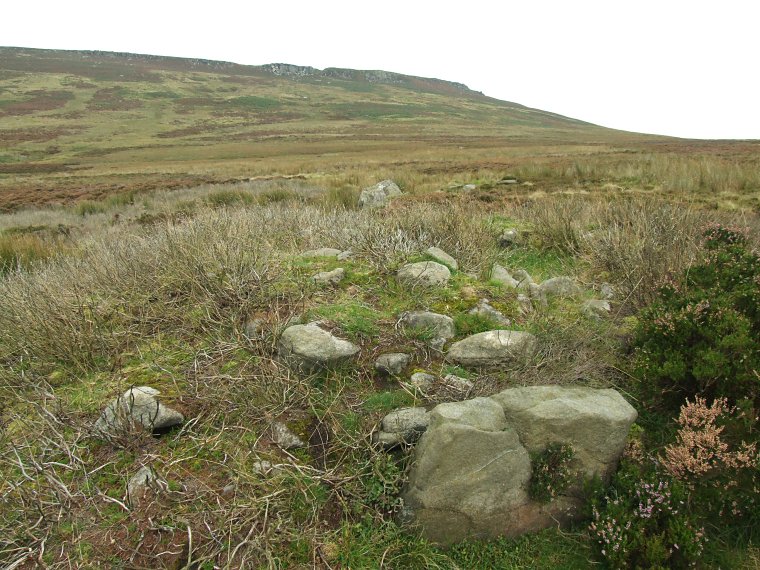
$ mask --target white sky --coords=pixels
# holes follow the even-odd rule
[[[22,3],[8,0],[0,12],[0,45],[65,49],[94,49],[225,60],[243,64],[281,62],[315,66],[384,70],[462,82],[484,94],[615,128],[693,138],[760,138],[760,3],[755,0],[690,1],[674,0],[565,0],[377,1],[373,2],[328,0],[264,2],[131,0],[125,2],[40,0]]]

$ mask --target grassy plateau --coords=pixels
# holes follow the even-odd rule
[[[679,568],[692,564],[669,537],[708,537],[695,563],[698,568],[759,568],[758,463],[729,453],[757,440],[760,335],[754,292],[760,281],[753,266],[760,243],[760,141],[692,141],[616,131],[478,94],[459,84],[382,72],[235,64],[129,54],[53,51],[0,47],[0,569],[44,568],[491,569]],[[408,405],[432,406],[445,399],[411,389],[408,376],[417,371],[465,376],[475,384],[468,398],[516,386],[550,384],[617,388],[640,412],[617,478],[589,498],[597,511],[576,526],[492,541],[468,540],[445,550],[425,540],[417,528],[398,525],[399,497],[413,453],[410,449],[388,451],[372,443],[372,434],[385,413]],[[721,310],[745,336],[706,351],[703,369],[736,366],[750,387],[730,402],[742,419],[720,431],[726,442],[705,477],[684,482],[667,470],[665,458],[684,437],[678,411],[652,390],[656,373],[641,366],[646,327],[668,286],[689,295],[693,269],[726,261],[710,249],[709,230],[727,227],[738,277],[718,282],[731,296]],[[425,337],[398,325],[404,311],[427,310],[452,316],[458,339],[497,327],[488,317],[468,313],[483,297],[512,322],[511,328],[535,333],[542,348],[533,360],[492,371],[453,368]],[[646,542],[625,544],[634,554],[623,562],[608,555],[593,527],[625,492],[628,478],[649,477],[650,471],[686,488],[690,526],[664,519],[661,527],[641,526]],[[362,348],[356,362],[312,375],[295,373],[277,358],[277,337],[293,318],[314,322]],[[134,431],[105,442],[92,428],[104,406],[133,385],[160,389],[161,401],[184,414],[185,424],[160,435]],[[581,285],[580,299],[554,299],[531,311],[522,310],[517,291],[490,279],[493,263],[528,271],[537,282],[565,274]],[[395,272],[406,262],[423,260],[430,245],[442,248],[460,263],[447,288],[409,290],[396,283]],[[357,208],[360,189],[387,177],[396,181],[405,193],[377,212]],[[165,484],[137,505],[127,500],[126,483],[140,467],[150,465]],[[373,365],[379,354],[410,353],[412,363],[400,377],[378,375]],[[741,500],[713,512],[703,482],[724,482]],[[581,301],[598,298],[607,283],[614,289],[610,314],[596,320],[583,313]],[[271,425],[282,421],[307,444],[288,452],[274,442]],[[317,286],[311,276],[341,266],[346,277],[336,286]],[[353,252],[347,260],[301,255],[322,246]],[[501,245],[498,237],[508,228],[518,231],[514,244]],[[666,369],[664,382],[687,376],[682,367]],[[692,373],[712,390],[710,373]]]

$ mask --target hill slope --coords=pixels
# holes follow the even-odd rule
[[[285,64],[246,66],[223,62],[129,54],[0,48],[0,207],[12,207],[24,203],[63,201],[81,196],[95,196],[125,187],[173,186],[253,175],[332,171],[338,162],[410,160],[435,148],[442,159],[447,151],[498,148],[514,143],[599,142],[621,137],[621,133],[544,111],[490,98],[456,83],[379,71],[360,71],[334,68],[323,70]]]

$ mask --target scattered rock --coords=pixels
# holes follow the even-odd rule
[[[522,314],[530,314],[533,310],[533,306],[530,297],[521,293],[517,297],[518,305]]]
[[[354,253],[350,250],[346,250],[341,252],[335,258],[339,261],[344,261],[349,259],[353,257]]]
[[[428,255],[434,259],[438,262],[447,266],[453,270],[458,270],[458,262],[451,256],[447,253],[441,249],[437,247],[431,247],[424,251]]]
[[[261,340],[264,336],[263,327],[265,323],[262,319],[251,319],[245,323],[244,330],[245,336],[252,340]]]
[[[402,325],[411,329],[417,332],[428,332],[431,336],[429,343],[430,345],[440,349],[446,341],[452,338],[456,335],[456,330],[454,322],[452,318],[445,315],[424,311],[410,312],[402,314],[400,321]]]
[[[424,393],[432,389],[436,381],[436,377],[430,374],[422,372],[418,372],[413,374],[410,378],[410,384],[415,388],[420,391]]]
[[[362,190],[359,198],[358,205],[361,208],[380,208],[385,207],[391,198],[402,195],[401,191],[397,184],[391,180],[385,180]]]
[[[462,190],[465,191],[472,191],[477,189],[477,185],[475,184],[466,184],[462,186]]]
[[[615,391],[553,386],[508,389],[490,398],[476,398],[462,402],[440,404],[429,412],[429,425],[417,445],[409,479],[402,494],[405,506],[401,514],[402,520],[419,524],[426,538],[439,544],[450,544],[468,538],[482,539],[500,536],[513,536],[572,521],[582,514],[580,488],[583,476],[609,476],[624,448],[629,428],[636,417],[636,411]],[[548,504],[539,504],[529,498],[528,489],[532,471],[529,453],[543,451],[549,443],[569,443],[574,449],[574,458],[570,465],[571,477],[578,482]]]
[[[396,376],[402,373],[404,369],[408,366],[411,359],[410,355],[402,353],[389,353],[379,356],[375,363],[375,369],[383,373]]]
[[[495,183],[498,185],[510,185],[517,184],[519,180],[511,178],[510,178],[506,178],[500,180]]]
[[[432,261],[425,261],[421,262],[407,264],[401,267],[397,274],[399,282],[409,287],[420,286],[426,287],[445,286],[448,282],[451,276],[450,270],[445,265]]]
[[[540,286],[541,293],[546,296],[567,297],[572,297],[578,295],[582,290],[572,278],[565,276],[561,276],[545,280]]]
[[[342,268],[337,268],[331,271],[317,273],[310,279],[319,285],[331,285],[333,286],[338,284],[345,278],[345,270]]]
[[[264,476],[269,475],[277,471],[281,470],[281,467],[274,465],[269,461],[265,460],[258,460],[260,461],[255,461],[252,465],[253,472]],[[302,445],[297,447],[302,447],[303,443],[301,441]],[[300,438],[296,438],[300,441]]]
[[[272,435],[274,443],[283,449],[287,450],[305,447],[306,445],[303,440],[291,431],[286,425],[281,422],[276,422],[272,424]]]
[[[350,342],[336,337],[312,323],[305,325],[294,325],[287,328],[282,334],[279,341],[279,354],[292,366],[308,372],[328,368],[354,356],[360,351],[359,347]]]
[[[610,313],[611,309],[609,301],[605,300],[588,300],[583,304],[582,309],[583,313],[589,318],[596,319],[601,319]]]
[[[471,309],[468,313],[472,315],[478,315],[491,320],[495,324],[499,326],[511,326],[511,321],[499,311],[490,305],[488,299],[481,299],[477,306]]]
[[[110,403],[104,410],[94,426],[95,430],[105,437],[116,435],[127,432],[134,426],[153,432],[170,428],[183,423],[184,419],[182,414],[160,403],[155,397],[161,393],[153,387],[142,386],[129,389]]]
[[[474,384],[470,381],[464,378],[451,374],[447,374],[442,381],[442,388],[454,394],[458,398],[467,397],[474,388]]]
[[[309,250],[301,254],[301,257],[308,258],[316,258],[320,257],[335,258],[342,253],[341,250],[333,248],[318,248],[320,249]]]
[[[526,360],[534,354],[537,348],[537,340],[535,336],[527,332],[507,330],[493,330],[470,336],[451,345],[446,357],[448,361],[467,367],[494,367]]]
[[[509,389],[491,397],[503,407],[507,419],[517,431],[523,444],[530,452],[543,450],[549,443],[557,442],[571,444],[575,451],[574,464],[578,472],[588,476],[599,475],[604,478],[611,475],[624,448],[630,427],[637,417],[636,410],[614,389],[597,389],[585,387],[534,386]]]
[[[135,507],[143,500],[148,492],[158,493],[167,489],[168,485],[164,480],[159,478],[154,470],[149,466],[142,466],[130,479],[127,485],[127,501],[130,506]]]
[[[513,229],[507,229],[500,235],[499,240],[499,245],[503,248],[507,248],[512,246],[516,243],[518,236],[517,230]]]
[[[410,407],[396,410],[386,415],[382,421],[381,430],[373,434],[373,442],[382,444],[386,448],[395,447],[405,443],[407,444],[416,442],[422,433],[427,429],[429,421],[428,412],[423,407]]]
[[[500,283],[501,284],[511,288],[517,288],[520,282],[512,276],[507,269],[502,266],[498,264],[495,264],[492,269],[491,275],[491,279]]]
[[[538,284],[534,283],[529,283],[528,288],[528,295],[532,302],[533,303],[544,307],[548,305],[547,297],[545,293]]]
[[[608,283],[603,283],[600,287],[600,295],[602,299],[607,300],[612,300],[615,296],[615,291],[613,287]]]
[[[513,274],[514,279],[518,281],[517,288],[528,290],[531,284],[534,284],[534,281],[528,272],[522,269],[517,269]]]

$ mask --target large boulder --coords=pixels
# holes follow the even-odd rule
[[[94,426],[95,431],[102,436],[107,438],[111,436],[123,434],[135,427],[151,432],[161,431],[183,423],[185,419],[181,413],[166,406],[158,401],[159,390],[146,386],[131,388],[111,402],[103,411]]]
[[[531,452],[543,450],[549,443],[557,442],[571,444],[575,451],[575,466],[578,472],[587,476],[599,475],[605,479],[612,473],[623,450],[630,427],[637,417],[637,411],[614,389],[597,389],[584,387],[534,386],[509,389],[491,397],[503,407],[507,419],[517,431],[523,444]]]
[[[446,358],[453,363],[468,367],[495,367],[524,361],[532,357],[536,350],[538,343],[536,337],[530,333],[510,330],[493,330],[470,336],[451,345]]]
[[[401,520],[419,525],[425,537],[437,543],[450,544],[468,538],[489,538],[499,536],[515,536],[575,520],[582,512],[581,479],[594,476],[608,477],[622,452],[629,429],[636,416],[635,410],[614,390],[542,386],[510,389],[489,398],[476,398],[462,402],[440,404],[429,412],[429,423],[415,450],[415,458],[407,484],[402,494],[404,505]],[[570,465],[570,475],[576,482],[548,503],[544,504],[531,500],[528,489],[532,473],[530,453],[543,451],[550,443],[569,443],[576,454]]]
[[[402,195],[401,191],[397,184],[391,180],[384,180],[372,186],[362,189],[358,202],[359,208],[380,208],[385,207],[391,198]]]
[[[307,372],[311,372],[332,367],[354,356],[360,351],[359,347],[348,341],[336,337],[312,323],[305,325],[294,325],[289,327],[283,332],[279,341],[279,354],[289,365]]]
[[[510,532],[515,523],[510,516],[515,506],[523,505],[528,501],[527,486],[531,472],[529,454],[520,442],[516,431],[508,426],[501,406],[487,398],[476,398],[468,401],[440,404],[430,412],[430,422],[415,451],[415,459],[403,497],[404,502],[403,519],[420,525],[426,538],[438,543],[447,544],[460,541],[470,536],[483,537],[514,533]]]
[[[397,272],[397,278],[400,283],[408,287],[422,286],[427,287],[446,286],[451,276],[449,268],[437,262],[431,261],[425,261],[403,265]]]

